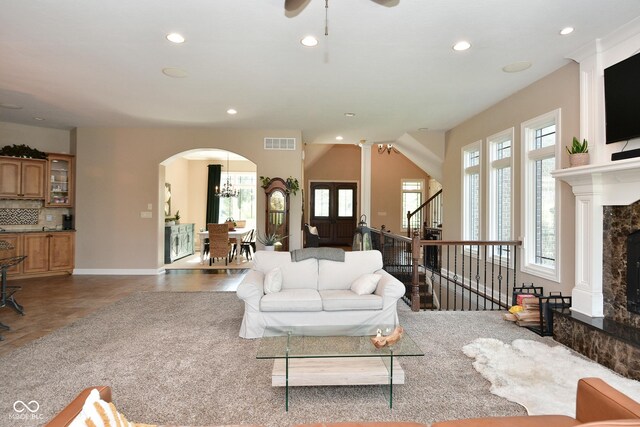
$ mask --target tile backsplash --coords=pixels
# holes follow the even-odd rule
[[[0,200],[0,228],[8,231],[15,230],[39,230],[43,227],[50,228],[54,228],[62,225],[62,216],[71,213],[70,208],[48,208],[43,206],[43,202],[38,200]]]
[[[37,225],[39,218],[39,209],[33,208],[0,208],[0,225]]]

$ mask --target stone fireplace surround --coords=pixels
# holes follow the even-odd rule
[[[570,184],[575,196],[575,253],[576,259],[575,286],[572,292],[572,306],[570,311],[554,313],[554,339],[625,376],[640,380],[640,315],[628,311],[626,303],[627,273],[627,260],[626,239],[629,234],[640,229],[640,159],[630,159],[601,165],[590,165],[560,170],[553,173],[554,177]]]

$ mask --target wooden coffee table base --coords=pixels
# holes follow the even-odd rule
[[[341,358],[289,358],[289,386],[318,386],[341,385],[369,385],[390,384],[390,373],[385,364],[389,359],[384,360],[380,357],[345,357]],[[281,387],[286,386],[286,364],[285,359],[275,359],[272,374],[272,386]],[[393,384],[404,384],[405,377],[404,372],[396,358],[393,359]]]

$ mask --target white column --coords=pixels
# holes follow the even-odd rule
[[[361,166],[360,189],[360,209],[361,215],[366,215],[368,224],[371,220],[371,143],[363,143],[361,149]]]
[[[603,317],[604,304],[603,299],[602,273],[603,245],[603,207],[601,197],[601,185],[588,185],[586,186],[574,186],[573,191],[576,197],[575,202],[575,286],[572,291],[572,310],[593,317]]]

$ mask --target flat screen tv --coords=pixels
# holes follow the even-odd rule
[[[609,67],[604,70],[605,102],[606,128],[606,143],[611,143],[629,140],[640,136],[640,53]]]

